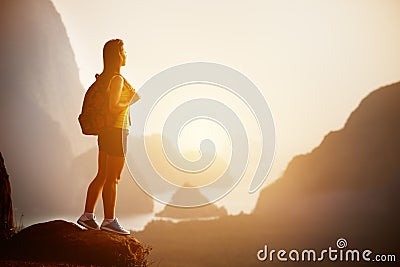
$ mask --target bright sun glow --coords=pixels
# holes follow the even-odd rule
[[[220,177],[226,170],[229,164],[231,156],[231,141],[228,133],[221,125],[212,120],[202,118],[194,120],[188,123],[181,129],[178,141],[180,152],[187,160],[195,161],[201,157],[200,146],[202,140],[209,139],[214,143],[216,150],[216,155],[217,159],[211,168],[205,172],[199,175],[195,174],[184,174],[180,173],[167,163],[167,159],[159,156],[163,154],[161,143],[161,136],[162,128],[169,114],[179,105],[189,100],[200,97],[217,100],[222,102],[233,110],[244,125],[247,132],[248,137],[243,140],[249,140],[249,150],[250,148],[249,162],[253,163],[248,170],[250,172],[259,160],[261,149],[258,144],[261,140],[259,129],[255,118],[244,102],[235,95],[227,90],[216,86],[201,84],[192,84],[177,88],[165,95],[154,107],[147,120],[144,134],[147,136],[152,136],[151,141],[146,141],[146,149],[154,166],[158,173],[171,183],[181,185],[188,183],[194,186],[201,186],[214,181]]]

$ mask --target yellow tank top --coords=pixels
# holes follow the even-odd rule
[[[127,107],[118,113],[119,114],[112,115],[112,119],[109,125],[109,126],[119,128],[125,129],[129,129],[130,124],[131,126],[129,107],[131,106],[127,106]],[[120,98],[120,100],[118,101],[122,102],[126,101],[129,99],[130,91],[136,92],[135,91],[135,89],[127,82],[125,78],[122,77],[122,75],[120,76],[123,78],[124,82]],[[112,80],[116,75],[111,79],[110,83],[110,85]],[[110,87],[108,87],[108,93],[110,89]]]

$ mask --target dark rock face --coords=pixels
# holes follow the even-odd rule
[[[0,151],[0,240],[6,240],[10,238],[13,232],[14,228],[13,210],[11,196],[11,189],[9,180],[9,176],[5,167],[4,160]]]
[[[75,224],[60,220],[37,224],[24,229],[13,237],[10,241],[7,247],[7,258],[29,261],[81,264],[108,266],[147,266],[147,262],[146,258],[150,250],[144,247],[140,242],[131,235],[127,236],[123,236],[99,230],[83,230]]]
[[[7,161],[7,168],[12,178],[13,200],[16,216],[23,213],[25,219],[40,215],[57,213],[62,205],[68,211],[75,210],[70,202],[63,202],[61,198],[68,199],[73,188],[74,183],[68,175],[70,162],[74,158],[72,143],[65,131],[79,133],[79,125],[74,126],[81,102],[76,98],[83,90],[79,80],[78,70],[66,32],[59,15],[50,1],[43,0],[39,1],[6,0],[2,2],[0,13],[0,32],[2,39],[0,46],[1,59],[0,64],[0,148]]]
[[[66,31],[60,17],[51,1],[47,0],[34,1],[12,0],[3,0],[0,15],[2,41],[0,45],[1,60],[0,68],[2,104],[11,101],[12,104],[18,104],[19,112],[24,112],[24,102],[19,101],[22,95],[31,101],[30,105],[36,105],[47,112],[53,120],[62,122],[61,129],[79,134],[79,128],[76,118],[80,111],[82,95],[84,91],[79,80],[78,68],[75,59]],[[35,114],[26,114],[33,119]]]

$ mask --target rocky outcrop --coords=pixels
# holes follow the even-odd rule
[[[14,229],[14,224],[13,211],[11,195],[11,189],[9,180],[9,176],[7,172],[2,154],[0,153],[0,240],[6,240],[10,238],[13,233]]]
[[[24,229],[13,237],[10,241],[6,249],[7,254],[6,258],[14,260],[39,262],[44,263],[63,264],[67,263],[71,264],[105,266],[147,266],[147,258],[150,248],[144,246],[136,239],[132,235],[124,236],[99,230],[83,230],[78,226],[72,223],[60,220],[36,224]]]

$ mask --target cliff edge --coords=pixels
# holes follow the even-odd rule
[[[7,263],[7,260],[21,261],[26,263],[39,262],[45,266],[46,264],[53,265],[66,264],[106,266],[148,266],[147,257],[151,248],[144,246],[135,238],[132,235],[124,236],[99,230],[83,230],[75,224],[61,220],[57,220],[48,222],[36,224],[24,229],[12,237],[4,249],[5,255],[1,256]]]

